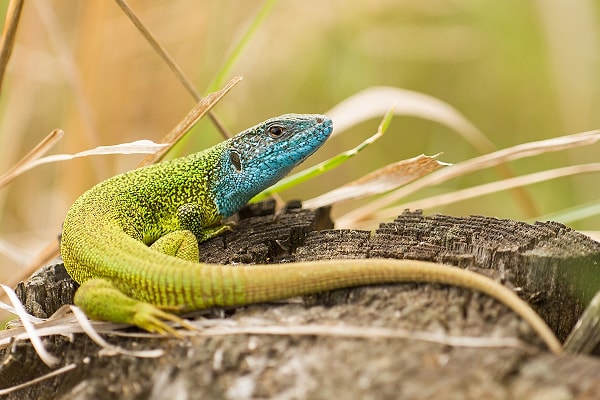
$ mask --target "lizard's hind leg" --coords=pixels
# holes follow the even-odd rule
[[[167,234],[158,239],[150,247],[150,248],[165,254],[173,256],[197,263],[199,262],[199,254],[198,243],[195,235],[189,230],[179,230]]]

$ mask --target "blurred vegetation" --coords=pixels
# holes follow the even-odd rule
[[[232,134],[267,118],[289,112],[322,113],[354,93],[371,86],[384,85],[414,90],[432,95],[456,107],[500,148],[535,140],[600,128],[600,7],[598,1],[514,0],[491,2],[468,0],[440,1],[378,0],[366,2],[280,0],[259,28],[231,72],[245,78],[213,111]],[[33,0],[26,2],[0,99],[0,171],[5,171],[54,128],[62,128],[67,135],[52,152],[73,153],[93,147],[142,139],[160,140],[196,103],[113,1]],[[264,2],[231,0],[131,0],[129,4],[200,90],[205,91]],[[58,234],[67,208],[83,191],[104,178],[133,167],[143,156],[109,156],[84,158],[31,170],[0,191],[0,238],[13,244],[30,258]],[[283,194],[287,198],[309,198],[391,162],[417,155],[442,152],[441,161],[458,162],[478,155],[471,145],[443,126],[414,118],[394,118],[386,136],[344,166]],[[599,199],[598,174],[588,174],[537,184],[526,188],[541,215]],[[480,214],[519,219],[529,218],[506,192],[429,211],[459,215]],[[599,161],[599,145],[514,161],[512,168],[519,174],[579,163]],[[329,142],[309,163],[314,163],[352,147],[376,131],[379,120],[374,119]],[[208,119],[202,120],[183,151],[190,153],[222,140]],[[469,175],[423,192],[420,196],[448,191],[498,179],[494,170]],[[572,224],[579,230],[600,230],[600,215]],[[2,258],[2,269],[8,274],[16,262]],[[336,212],[353,207],[345,203]]]

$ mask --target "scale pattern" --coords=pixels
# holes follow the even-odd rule
[[[63,227],[61,251],[67,272],[81,285],[75,295],[75,303],[91,318],[134,324],[146,330],[169,334],[177,334],[165,321],[173,321],[190,328],[189,324],[172,313],[215,306],[233,306],[268,301],[339,288],[368,284],[416,281],[445,283],[481,291],[503,302],[529,323],[553,351],[560,351],[560,344],[541,318],[510,290],[484,276],[454,267],[411,260],[332,260],[274,265],[239,266],[204,264],[189,258],[197,252],[197,240],[204,240],[223,231],[221,219],[234,213],[251,198],[280,179],[323,144],[332,131],[332,120],[322,115],[288,114],[263,122],[218,145],[196,154],[132,171],[101,182],[82,195],[68,211]],[[178,251],[191,245],[196,246],[196,251]]]

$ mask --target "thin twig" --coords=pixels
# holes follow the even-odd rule
[[[15,164],[10,169],[0,176],[0,188],[6,185],[20,175],[23,166],[39,158],[43,155],[63,137],[64,133],[61,129],[55,129],[38,143],[31,151]]]
[[[0,41],[0,94],[1,92],[5,70],[13,50],[18,26],[24,2],[24,0],[11,0],[8,7],[4,27]]]
[[[545,153],[564,150],[573,147],[592,144],[600,141],[600,130],[596,130],[554,138],[521,144],[455,164],[451,167],[436,171],[416,181],[402,187],[363,206],[355,208],[350,212],[338,218],[336,222],[337,226],[342,227],[355,226],[359,222],[371,219],[374,213],[407,196],[423,188],[444,182],[471,172],[499,165],[510,161]]]
[[[0,285],[7,295],[21,320],[24,327],[28,334],[33,347],[40,358],[47,366],[52,367],[58,366],[59,359],[48,352],[44,345],[33,324],[27,317],[27,313],[24,308],[24,307],[12,289],[5,285]]]
[[[183,136],[199,119],[207,113],[238,83],[243,79],[238,76],[233,78],[220,90],[210,94],[201,99],[187,115],[166,135],[162,138],[161,143],[167,143],[170,145],[155,153],[147,156],[137,165],[139,167],[151,164],[160,160]]]
[[[177,78],[198,103],[202,98],[202,97],[185,74],[166,50],[156,39],[154,36],[130,7],[125,0],[115,0],[116,2],[126,15],[132,22],[142,35],[167,65]],[[208,112],[208,116],[226,140],[230,135],[212,112]]]
[[[465,200],[519,187],[524,187],[549,180],[572,175],[586,173],[600,172],[600,163],[588,163],[554,169],[546,170],[530,174],[484,184],[431,197],[402,204],[397,207],[387,208],[374,213],[372,217],[373,221],[392,218],[400,214],[406,209],[429,209],[446,205]]]

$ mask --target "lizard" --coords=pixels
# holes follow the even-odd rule
[[[198,244],[232,228],[222,220],[236,212],[258,193],[272,185],[312,154],[327,140],[334,126],[330,118],[316,114],[287,114],[265,121],[203,151],[126,172],[99,183],[80,196],[69,209],[64,221],[60,247],[64,265],[69,275],[80,284],[73,301],[89,318],[136,325],[144,330],[165,335],[180,335],[170,322],[188,329],[195,328],[177,314],[216,306],[229,307],[276,300],[341,288],[382,283],[425,282],[454,285],[482,292],[504,303],[527,322],[553,352],[561,352],[561,345],[545,322],[511,290],[483,275],[456,267],[424,261],[388,259],[347,259],[241,266],[200,263]]]

